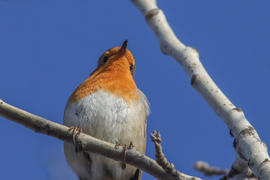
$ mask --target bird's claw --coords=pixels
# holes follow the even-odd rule
[[[129,145],[129,149],[134,149],[132,148],[136,146],[133,146],[132,140]]]
[[[123,146],[116,140],[115,141],[115,148],[118,149],[120,149],[118,148]]]

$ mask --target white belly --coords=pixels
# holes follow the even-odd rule
[[[99,91],[95,93],[85,97],[78,101],[67,105],[64,114],[64,125],[77,127],[83,129],[83,132],[102,140],[113,143],[119,142],[123,145],[128,144],[132,141],[133,144],[140,153],[145,153],[146,119],[148,112],[148,105],[145,97],[141,92],[141,97],[139,101],[134,102],[127,104],[124,100],[104,91]],[[75,153],[75,149],[72,144],[64,143],[64,149],[67,162],[70,164],[73,170],[77,175],[81,179],[85,178],[98,180],[113,179],[128,179],[136,169],[130,166],[127,166],[126,170],[123,171],[119,162],[89,152],[90,158],[90,162],[82,153]]]

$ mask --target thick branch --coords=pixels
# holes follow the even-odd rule
[[[134,166],[142,170],[158,179],[174,180],[174,178],[166,173],[154,160],[142,154],[135,150],[135,148],[127,151],[124,159],[124,148],[117,148],[115,144],[112,144],[95,138],[86,134],[82,133],[76,133],[76,139],[75,143],[78,150],[83,151],[88,151],[108,157],[118,161],[124,162]],[[73,132],[70,128],[63,125],[58,124],[20,109],[6,103],[0,99],[0,116],[20,124],[34,131],[34,132],[43,134],[51,136],[66,142],[73,143]],[[187,175],[182,174],[185,180],[198,179]],[[74,149],[75,152],[75,146]]]
[[[146,22],[155,34],[160,43],[161,51],[165,54],[171,55],[176,61],[180,63],[190,78],[191,80],[191,84],[204,98],[215,112],[226,124],[229,128],[232,136],[235,138],[234,145],[237,156],[235,161],[232,167],[237,170],[237,172],[246,174],[250,168],[255,175],[260,179],[270,179],[270,168],[269,157],[266,145],[260,139],[256,131],[246,119],[243,112],[240,108],[235,107],[229,99],[222,92],[207,73],[199,59],[199,53],[195,48],[187,47],[181,42],[177,38],[168,23],[162,10],[159,9],[156,4],[156,0],[131,0],[134,4],[141,12],[145,18]]]

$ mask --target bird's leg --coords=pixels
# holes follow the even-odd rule
[[[127,147],[126,143],[124,146],[124,162],[126,158]],[[124,170],[126,169],[126,163],[121,163],[121,167],[123,171]]]

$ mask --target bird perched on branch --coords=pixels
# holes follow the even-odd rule
[[[140,153],[145,154],[146,144],[146,130],[147,116],[149,113],[149,107],[146,97],[137,87],[133,77],[136,67],[134,58],[132,54],[127,48],[127,39],[121,47],[115,47],[104,52],[99,59],[97,68],[73,93],[70,97],[67,103],[64,114],[64,125],[78,128],[82,128],[83,132],[99,139],[113,143],[119,143],[123,145],[132,143]],[[128,164],[123,171],[123,163],[119,162],[97,154],[86,152],[76,152],[73,144],[64,143],[64,150],[67,162],[71,167],[73,171],[77,174],[79,180],[140,180],[142,171]]]

